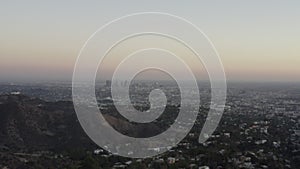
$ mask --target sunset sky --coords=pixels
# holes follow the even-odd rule
[[[0,9],[0,60],[0,81],[12,81],[65,80],[71,80],[75,62],[79,52],[85,42],[99,27],[112,20],[127,14],[139,12],[166,12],[185,18],[199,27],[212,41],[221,57],[228,80],[237,81],[300,81],[300,1],[237,1],[211,1],[207,2],[197,1],[112,1],[100,2],[72,1],[52,1],[44,2],[36,0],[21,1],[12,1],[6,0],[1,2]]]

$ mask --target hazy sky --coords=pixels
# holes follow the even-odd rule
[[[130,13],[150,11],[165,12],[183,17],[191,21],[205,32],[214,44],[219,53],[229,80],[255,81],[259,80],[274,81],[300,81],[300,1],[263,1],[259,0],[253,1],[211,1],[207,2],[197,1],[127,1],[88,1],[52,1],[44,2],[36,0],[21,1],[3,0],[0,6],[0,81],[41,80],[71,80],[74,64],[79,51],[88,37],[104,24],[114,19]]]

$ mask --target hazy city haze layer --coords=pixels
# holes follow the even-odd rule
[[[16,2],[8,1],[2,2],[0,8],[0,19],[1,23],[0,32],[0,73],[1,81],[42,80],[71,80],[76,58],[81,48],[90,35],[107,22],[127,14],[144,11],[155,11],[171,13],[188,19],[204,31],[214,44],[220,55],[228,80],[257,81],[299,81],[300,63],[300,20],[299,1],[262,1],[241,2],[237,1],[215,2],[204,2],[194,1],[189,3],[176,1],[157,1],[147,2],[133,1],[127,2],[117,1],[88,3],[84,2],[63,2],[59,1],[43,2],[30,0]],[[113,69],[108,63],[107,70]]]

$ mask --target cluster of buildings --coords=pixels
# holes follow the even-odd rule
[[[206,118],[210,103],[210,88],[200,89],[201,104],[196,122],[193,128],[184,140],[167,152],[156,157],[144,159],[131,159],[115,156],[101,149],[96,148],[93,152],[95,159],[108,161],[111,168],[132,168],[140,166],[136,168],[195,168],[199,169],[220,168],[242,168],[253,169],[260,168],[264,169],[283,168],[297,168],[300,164],[300,88],[287,88],[283,86],[256,86],[238,84],[228,87],[227,101],[222,119],[217,129],[207,141],[201,144],[197,141]],[[163,87],[167,92],[168,104],[175,107],[180,108],[180,94],[176,86],[166,84],[162,85],[155,83],[142,83],[133,84],[131,88],[135,94],[131,98],[136,99],[131,101],[139,106],[149,106],[147,100],[149,92],[149,88],[158,87]],[[96,89],[100,109],[108,109],[114,105],[110,93],[111,81],[106,81],[104,85]],[[65,92],[60,92],[60,86],[58,90],[54,90],[46,97],[59,96],[62,98],[69,98],[70,89],[66,88]],[[38,95],[44,95],[41,91],[30,89],[14,90],[23,92],[31,90]],[[172,124],[169,117],[168,116],[160,121],[159,125],[165,123]],[[128,82],[123,82],[119,85],[128,85]],[[118,112],[108,112],[113,114]]]

